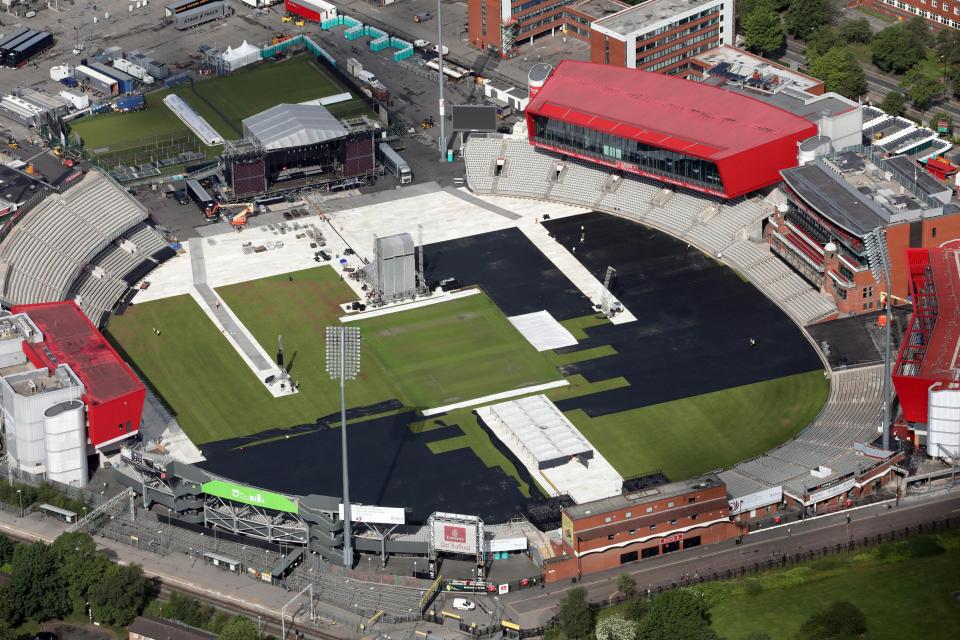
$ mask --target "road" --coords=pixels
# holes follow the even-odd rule
[[[591,575],[579,584],[562,583],[543,590],[530,589],[503,596],[507,617],[527,628],[540,626],[556,612],[559,602],[572,587],[586,587],[590,601],[606,601],[616,590],[615,577],[626,572],[635,579],[639,589],[654,588],[680,582],[682,576],[719,574],[779,557],[837,545],[947,517],[955,520],[960,518],[960,491],[908,497],[896,507],[892,502],[876,504],[831,515],[786,524],[752,533],[738,546],[733,540],[703,548],[703,552],[696,555],[690,552],[643,561],[632,566]],[[852,520],[847,523],[847,513]]]
[[[888,93],[895,91],[903,93],[905,90],[896,78],[884,73],[870,63],[864,63],[863,67],[868,87],[868,94],[873,104],[878,105]],[[960,121],[960,101],[951,98],[940,102],[926,112],[920,112],[913,108],[908,109],[908,114],[925,120],[930,113],[936,111],[943,111]],[[786,50],[781,59],[782,63],[794,63],[800,67],[806,66],[805,45],[788,36]]]

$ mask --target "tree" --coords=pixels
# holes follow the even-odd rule
[[[934,38],[926,20],[918,16],[914,16],[903,25],[905,29],[912,33],[923,46],[933,46],[934,42]]]
[[[63,533],[52,543],[50,550],[60,567],[61,572],[67,583],[72,612],[82,614],[86,614],[85,608],[93,588],[101,579],[111,564],[110,560],[96,551],[96,544],[87,533]]]
[[[933,103],[938,98],[942,95],[943,86],[939,81],[928,78],[920,78],[910,87],[909,96],[911,101],[915,107],[921,111],[926,111]]]
[[[887,94],[880,105],[880,108],[886,113],[892,116],[902,116],[906,110],[906,98],[901,92],[892,91]]]
[[[782,48],[785,42],[785,37],[783,25],[779,15],[768,6],[760,6],[755,11],[746,15],[742,21],[745,45],[750,51],[763,55],[767,55]]]
[[[687,591],[671,591],[660,596],[653,601],[649,612],[638,625],[637,640],[716,640],[720,637],[710,627],[709,606],[703,598]]]
[[[865,18],[845,20],[840,26],[839,31],[842,37],[849,43],[869,43],[873,36],[873,32],[869,20]]]
[[[625,619],[619,616],[609,616],[600,620],[596,625],[595,634],[596,640],[635,640],[637,633],[637,629],[638,623],[634,621]]]
[[[852,99],[856,99],[867,91],[867,85],[865,75],[861,66],[852,53],[846,47],[834,47],[816,59],[809,69],[810,75],[822,80],[827,91],[835,92]]]
[[[587,638],[593,625],[593,612],[587,601],[587,591],[582,587],[577,587],[570,590],[561,602],[558,616],[561,629],[567,637],[572,640]]]
[[[0,566],[4,565],[11,562],[15,546],[14,542],[5,536],[0,535]]]
[[[842,47],[846,45],[845,41],[837,30],[827,25],[818,28],[810,37],[806,43],[806,49],[805,53],[808,63],[812,64],[816,59],[821,56],[834,47]]]
[[[926,56],[923,43],[916,34],[902,25],[893,25],[882,30],[874,37],[871,44],[872,58],[873,63],[883,71],[901,74],[905,72]]]
[[[811,615],[803,624],[795,637],[798,640],[855,640],[863,636],[867,630],[865,616],[859,608],[847,601],[837,601],[825,610]]]
[[[636,589],[636,582],[634,578],[628,574],[622,573],[617,578],[617,590],[626,597],[633,595]]]
[[[248,618],[239,615],[234,617],[227,621],[224,625],[220,633],[220,640],[257,640],[258,636],[256,624]]]
[[[93,588],[90,594],[90,605],[92,614],[97,621],[120,626],[125,626],[141,613],[146,603],[148,588],[147,582],[139,565],[123,565],[111,564],[101,579]]]
[[[202,628],[210,621],[214,613],[213,607],[206,605],[191,597],[172,592],[169,601],[162,607],[162,614],[164,618],[177,620],[193,627]]]
[[[6,621],[0,618],[0,640],[17,640],[17,634],[10,627]]]
[[[786,22],[787,32],[796,37],[805,40],[818,28],[831,22],[833,10],[833,6],[826,0],[790,0]]]
[[[649,613],[651,604],[649,600],[645,598],[636,598],[626,602],[624,614],[627,619],[639,622]]]
[[[763,631],[754,631],[744,636],[743,640],[771,640],[769,634]]]
[[[946,65],[952,65],[960,62],[960,35],[954,29],[943,29],[936,34],[934,46],[938,59]]]
[[[30,545],[21,544],[16,546],[11,564],[13,571],[5,596],[11,600],[7,622],[16,625],[27,619],[42,621],[63,617],[71,611],[66,581],[50,548],[41,541]]]
[[[738,14],[738,18],[742,20],[746,16],[754,12],[758,9],[762,7],[779,14],[786,9],[789,4],[789,0],[743,0],[737,3],[736,8]]]

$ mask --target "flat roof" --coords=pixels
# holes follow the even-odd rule
[[[597,19],[602,19],[628,9],[631,5],[615,0],[582,0],[571,5],[566,6]]]
[[[128,627],[129,631],[150,640],[216,640],[218,635],[174,621],[144,616],[138,616]]]
[[[0,198],[12,203],[22,204],[39,191],[47,192],[52,190],[43,182],[27,174],[4,165],[0,165]]]
[[[893,215],[901,215],[913,211],[919,219],[923,212],[932,208],[904,187],[897,179],[896,173],[889,179],[887,172],[862,154],[851,151],[844,151],[795,168],[786,169],[781,172],[785,182],[812,207],[841,227],[854,234],[862,236],[881,226],[889,224]]]
[[[858,108],[857,104],[833,94],[826,94],[819,96],[814,96],[798,89],[789,87],[785,89],[772,93],[757,91],[749,87],[741,87],[735,84],[727,84],[722,87],[729,91],[758,99],[769,104],[812,122],[818,122],[823,116],[832,117]]]
[[[540,464],[593,453],[593,447],[557,407],[543,395],[536,395],[491,405],[489,408],[522,447]]]
[[[702,476],[681,481],[667,483],[635,492],[568,507],[564,511],[574,520],[586,517],[599,515],[616,510],[650,502],[678,496],[704,489],[721,486],[724,484],[716,474],[707,474]]]
[[[627,36],[639,31],[651,29],[656,23],[672,19],[679,14],[701,7],[716,5],[717,0],[648,0],[595,22],[593,26],[598,26],[606,30],[620,35]]]
[[[104,403],[144,389],[141,382],[108,342],[73,301],[19,305],[13,308],[14,313],[26,313],[43,334],[44,341],[30,345],[32,349],[45,360],[45,365],[54,370],[58,364],[68,364],[84,385],[87,393],[93,404]]]
[[[741,79],[745,82],[753,81],[765,85],[769,84],[772,88],[789,85],[805,91],[824,83],[820,80],[789,69],[764,58],[729,45],[721,45],[697,55],[692,58],[708,68],[707,72],[722,77],[730,83]]]
[[[816,134],[816,127],[808,121],[758,99],[678,77],[606,65],[566,60],[559,63],[527,108],[528,113],[554,118],[684,154],[716,161],[786,137],[805,138]]]

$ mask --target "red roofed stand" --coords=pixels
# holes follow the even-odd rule
[[[817,134],[816,124],[762,101],[727,90],[666,75],[606,65],[566,60],[559,63],[545,79],[541,72],[531,71],[530,102],[525,110],[530,143],[536,147],[724,198],[734,198],[780,182],[780,170],[797,166],[797,143]],[[556,125],[599,133],[593,145],[559,142],[556,131],[548,130],[551,120]],[[651,162],[639,162],[616,156],[622,141],[643,145]]]
[[[43,334],[44,341],[36,344],[22,343],[26,356],[35,367],[55,370],[58,364],[68,364],[85,386],[84,401],[87,411],[89,441],[98,449],[125,439],[139,432],[146,389],[141,381],[75,303],[68,301],[48,303],[19,305],[12,308],[13,313],[27,313]]]

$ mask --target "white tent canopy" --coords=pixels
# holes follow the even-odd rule
[[[232,71],[254,63],[260,60],[260,49],[244,40],[242,44],[235,49],[228,47],[226,51],[222,54],[222,58],[227,65],[228,69]]]

